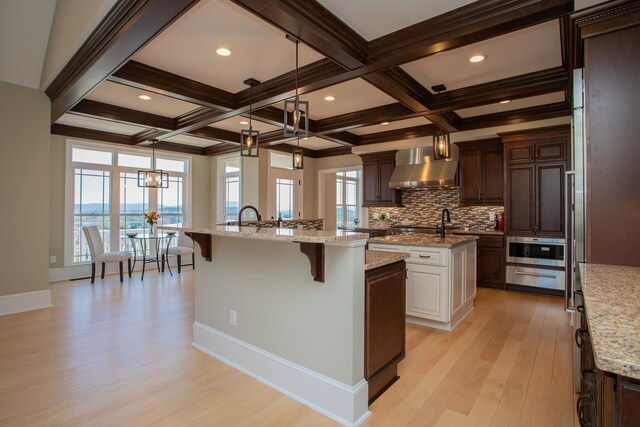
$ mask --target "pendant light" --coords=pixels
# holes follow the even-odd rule
[[[300,144],[300,137],[298,137],[297,140],[297,147],[294,147],[292,161],[293,159],[293,170],[302,170],[303,168],[303,157],[304,159],[302,147],[301,149]]]
[[[169,175],[161,169],[153,169],[149,170],[138,170],[138,187],[155,188],[168,188],[169,184]],[[155,144],[159,141],[156,139],[150,140],[152,148],[152,162],[151,164],[152,168],[155,167]]]
[[[437,128],[433,136],[433,146],[434,160],[446,159],[450,157],[450,134],[442,130],[440,126],[436,124]],[[447,90],[444,84],[432,86],[432,90],[436,92],[436,100],[438,100],[440,92]]]
[[[309,101],[300,101],[298,90],[298,66],[299,40],[296,38],[287,34],[286,37],[295,43],[296,47],[295,81],[295,97],[292,99],[286,99],[284,102],[284,124],[283,128],[285,137],[308,137],[309,133]],[[289,110],[292,109],[292,115],[293,123],[291,131],[289,128]]]
[[[258,80],[250,78],[243,83],[250,86],[250,100],[249,123],[249,129],[241,129],[240,154],[243,157],[258,157],[259,141],[259,131],[254,131],[252,128],[252,90],[254,86],[260,84]]]

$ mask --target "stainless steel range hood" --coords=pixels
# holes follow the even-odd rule
[[[454,181],[458,165],[458,148],[455,144],[451,144],[451,158],[444,160],[433,160],[433,148],[429,147],[401,150],[396,153],[396,166],[392,174],[389,185],[390,188],[408,188],[431,187],[457,187]]]

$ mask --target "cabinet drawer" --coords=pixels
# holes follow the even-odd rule
[[[418,247],[409,249],[410,257],[407,261],[409,262],[430,265],[446,266],[447,264],[446,250],[442,250],[430,248],[423,248]]]
[[[504,240],[503,236],[499,236],[495,235],[497,236],[479,236],[478,243],[477,245],[480,247],[504,247]]]
[[[406,252],[403,246],[375,243],[369,243],[368,245],[368,249],[371,250],[379,251],[398,252]]]

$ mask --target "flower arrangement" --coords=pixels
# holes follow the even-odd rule
[[[159,216],[158,212],[154,211],[150,211],[150,212],[144,214],[145,221],[151,226],[152,226],[157,223],[160,216]]]

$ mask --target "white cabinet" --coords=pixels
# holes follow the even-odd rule
[[[407,264],[406,297],[407,306],[406,311],[407,315],[413,316],[445,322],[449,316],[447,304],[442,303],[448,299],[447,278],[447,268],[416,264]]]
[[[476,290],[476,242],[472,241],[466,244],[452,248],[390,245],[375,243],[369,244],[369,249],[405,252],[411,255],[406,261],[407,268],[406,291],[406,313],[408,322],[450,331],[467,315],[472,311]]]

